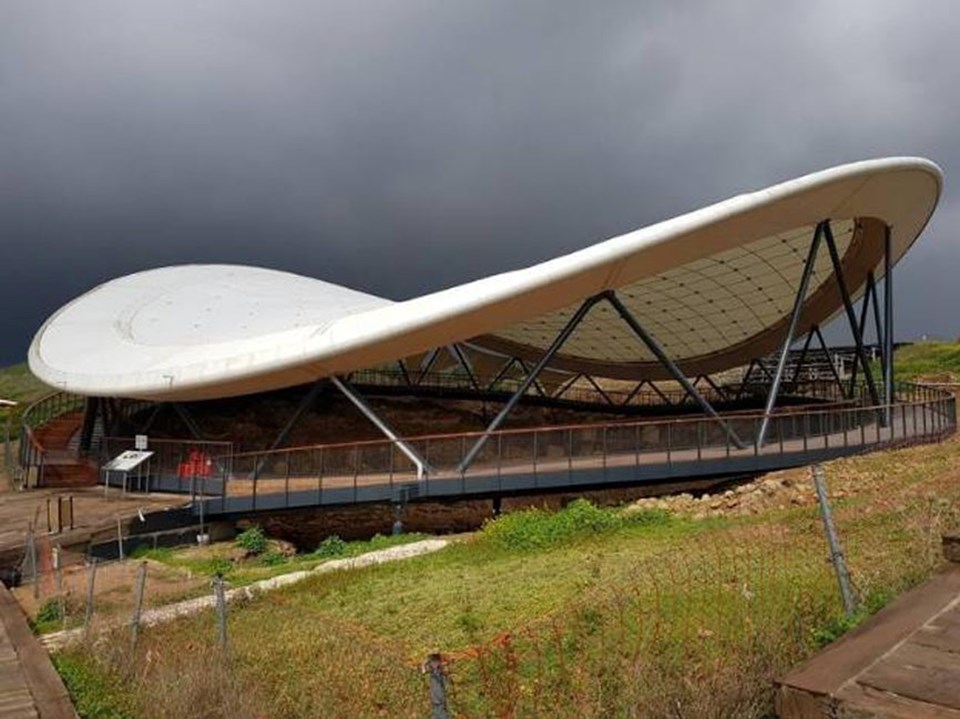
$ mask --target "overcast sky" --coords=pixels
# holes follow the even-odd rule
[[[1,0],[0,25],[0,365],[23,360],[30,337],[47,315],[72,297],[111,277],[150,267],[193,262],[245,263],[294,271],[397,299],[532,263],[739,193],[844,162],[890,155],[923,155],[939,163],[946,175],[945,192],[933,221],[896,273],[898,338],[960,335],[960,245],[960,194],[960,5],[954,1],[771,2],[767,0],[710,2],[498,2],[190,0],[54,2]]]

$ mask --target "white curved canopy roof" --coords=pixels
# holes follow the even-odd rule
[[[690,376],[740,365],[780,345],[816,224],[829,218],[853,296],[861,294],[869,271],[882,276],[885,226],[890,225],[894,261],[902,256],[922,231],[939,199],[943,175],[934,163],[920,158],[891,158],[844,165],[734,198],[531,267],[486,278],[402,302],[394,302],[318,280],[273,270],[227,265],[191,265],[150,270],[107,282],[64,306],[43,324],[29,350],[30,369],[46,383],[80,394],[192,400],[264,391],[375,366],[462,341],[516,356],[538,358],[585,298],[611,289]],[[650,354],[606,304],[596,305],[550,366],[618,378],[655,379],[665,376]],[[818,255],[798,330],[825,322],[843,307],[825,247]]]

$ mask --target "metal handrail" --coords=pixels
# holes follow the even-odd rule
[[[33,486],[39,486],[43,483],[44,468],[50,451],[43,446],[36,437],[35,430],[56,418],[81,409],[86,401],[85,397],[61,391],[54,391],[42,397],[28,406],[20,419],[19,465],[25,487],[30,485],[30,474],[33,469],[34,479]]]
[[[694,418],[675,418],[655,420],[628,421],[500,430],[491,435],[497,448],[494,470],[498,473],[504,460],[503,444],[521,438],[538,438],[537,446],[550,446],[549,436],[572,436],[576,432],[600,433],[634,431],[637,437],[650,428],[665,429],[667,437],[673,437],[675,447],[665,446],[668,461],[679,452],[694,449],[700,458],[705,450],[721,448],[727,458],[739,451],[729,446],[729,440],[719,442],[704,432],[716,423],[701,416]],[[822,439],[828,449],[831,435],[843,433],[843,447],[851,447],[850,432],[859,431],[863,439],[858,445],[866,445],[865,427],[874,425],[878,442],[884,431],[878,419],[882,406],[862,406],[853,400],[839,406],[825,407],[817,405],[802,408],[792,407],[773,415],[777,425],[776,442],[764,447],[752,446],[748,449],[755,455],[784,452],[784,426],[790,427],[793,438],[804,440],[804,452],[812,441]],[[900,382],[897,386],[898,401],[894,414],[900,411],[899,439],[933,436],[956,428],[956,410],[953,394],[937,389]],[[230,457],[235,466],[252,461],[284,465],[289,480],[290,464],[310,455],[322,455],[328,459],[335,453],[352,452],[355,474],[376,474],[377,470],[360,471],[359,458],[362,453],[385,452],[391,478],[397,471],[392,442],[380,439],[348,443],[322,444],[279,450],[237,453]],[[479,436],[481,431],[449,435],[424,435],[406,438],[406,442],[414,446],[425,446],[428,455],[430,442],[434,443],[434,458],[441,444],[463,444],[462,439]],[[725,415],[737,423],[754,424],[764,416],[756,411]],[[682,440],[683,430],[693,427],[697,441],[685,446],[676,446],[676,441]],[[907,412],[909,408],[914,425],[914,433],[907,433]],[[896,441],[898,429],[895,423],[890,430],[890,441]],[[919,431],[917,408],[922,409],[923,431]],[[483,473],[484,467],[478,466],[462,475]],[[311,472],[310,476],[324,477],[322,465],[319,472]],[[316,461],[307,463],[311,470],[316,469]],[[335,471],[334,476],[343,476],[343,471]],[[447,477],[451,471],[437,472]],[[269,477],[262,476],[260,481],[270,481]],[[802,417],[802,429],[797,427]]]

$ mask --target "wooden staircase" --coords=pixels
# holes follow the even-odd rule
[[[49,488],[76,488],[94,486],[98,483],[98,471],[95,463],[80,456],[77,447],[79,434],[83,420],[83,411],[77,411],[54,418],[35,430],[34,437],[44,450],[43,470],[39,482],[39,486]]]

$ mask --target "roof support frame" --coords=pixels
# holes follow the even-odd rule
[[[701,375],[702,380],[715,391],[719,397],[726,399],[726,394],[725,390],[718,385],[712,378],[709,374],[704,374],[706,375]]]
[[[867,287],[864,294],[861,306],[860,324],[859,325],[861,337],[865,336],[870,307],[872,303],[875,330],[877,335],[877,343],[880,348],[881,358],[881,367],[885,367],[883,355],[884,349],[884,332],[880,317],[880,308],[876,285],[872,271],[867,274]],[[860,363],[859,355],[855,353],[849,382],[850,390],[850,395],[852,398]]]
[[[886,323],[881,320],[880,305],[876,282],[872,272],[868,273],[868,287],[872,294],[872,300],[874,320],[874,324],[877,336],[877,344],[880,349],[881,357],[881,366],[885,366],[886,346]]]
[[[430,372],[432,368],[439,356],[440,352],[438,348],[434,348],[423,359],[418,370],[416,384],[418,387]]]
[[[884,421],[888,427],[892,419],[893,405],[895,400],[893,355],[894,351],[893,283],[892,252],[892,237],[891,228],[888,224],[885,228],[884,245],[884,326],[883,357],[885,406]]]
[[[848,398],[852,396],[852,392],[849,396],[845,391],[845,388],[834,361],[830,354],[829,348],[818,325],[814,325],[810,332],[816,334],[820,346],[823,351],[830,359],[830,368],[835,382],[838,386],[843,397]]]
[[[842,298],[849,325],[854,338],[857,354],[864,371],[871,399],[874,405],[880,405],[879,397],[873,375],[866,358],[861,333],[857,324],[857,320],[844,275],[841,260],[833,236],[829,220],[825,220],[821,224],[837,282]]]
[[[459,344],[455,343],[448,346],[448,349],[455,358],[467,375],[473,387],[476,391],[480,391],[481,388],[478,380],[468,359]]]
[[[542,397],[546,397],[547,394],[537,378],[539,377],[540,372],[537,372],[534,378],[533,387],[538,394]],[[530,374],[530,369],[526,362],[522,359],[518,357],[517,362],[521,368],[526,374]]]
[[[367,403],[359,393],[347,381],[331,375],[330,380],[333,385],[365,415],[403,454],[407,456],[416,467],[418,480],[422,481],[427,473],[431,470],[425,460],[388,425]]]
[[[559,388],[553,393],[553,398],[560,399],[568,390],[572,388],[575,383],[583,377],[583,373],[577,373],[561,384]]]
[[[594,389],[604,400],[607,404],[612,406],[616,404],[610,397],[602,388],[591,375],[586,375],[587,381],[591,384]]]
[[[302,416],[313,403],[318,395],[324,381],[318,379],[304,395],[285,425],[277,435],[269,447],[267,451],[273,451],[280,447],[299,420]]]
[[[747,386],[754,369],[758,363],[756,359],[751,359],[747,369],[740,381],[740,383],[735,396],[735,398],[738,402],[742,397],[745,387]]]
[[[735,446],[742,449],[746,446],[740,439],[729,425],[700,393],[674,362],[666,353],[653,336],[649,334],[629,311],[627,307],[622,304],[614,291],[607,291],[602,296],[613,307],[634,333],[647,347],[663,366],[672,374],[674,378],[697,403],[705,413],[713,418],[719,423]]]
[[[463,474],[479,453],[491,435],[506,419],[523,396],[535,382],[537,377],[555,356],[589,312],[603,297],[599,295],[587,298],[568,321],[536,364],[526,375],[518,388],[473,445],[466,453],[457,468],[457,472]]]
[[[498,382],[500,382],[507,374],[516,362],[516,358],[510,357],[507,360],[501,368],[488,384],[486,388],[488,390],[494,389]]]
[[[408,371],[405,362],[401,359],[396,362],[398,367],[406,385],[408,386],[412,386],[412,382]]]
[[[655,382],[648,380],[644,380],[658,396],[659,396],[666,406],[674,406],[674,403],[670,400],[669,396],[664,393],[658,386]]]
[[[630,401],[641,391],[643,386],[648,380],[641,380],[631,391],[621,403],[620,402],[621,406],[625,406],[629,405]]]
[[[799,285],[776,369],[772,379],[765,406],[764,413],[755,441],[758,449],[764,444],[786,366],[790,348],[793,342],[802,309],[805,301],[817,254],[828,225],[827,221],[821,221],[816,227],[810,246]]]
[[[792,377],[790,381],[790,385],[796,385],[800,375],[809,350],[810,345],[814,335],[813,327],[807,334],[799,357],[796,363]]]
[[[169,404],[196,440],[203,440],[203,436],[199,426],[187,409],[181,402],[173,402]]]

